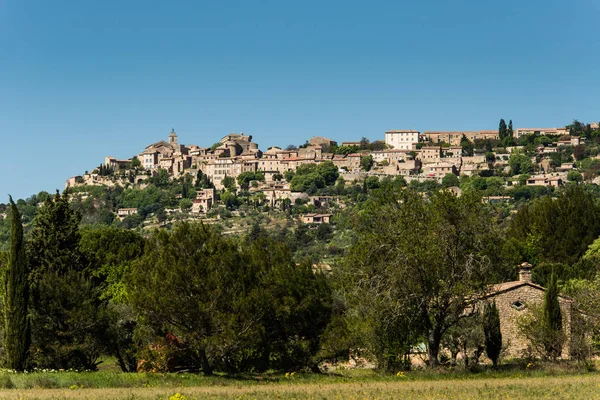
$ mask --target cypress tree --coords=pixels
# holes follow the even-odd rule
[[[13,200],[9,196],[11,208],[11,243],[9,255],[9,261],[4,280],[5,290],[4,298],[5,316],[5,347],[7,364],[8,368],[18,371],[24,371],[26,365],[30,341],[30,333],[28,317],[28,307],[29,291],[26,260],[23,236],[23,228],[20,214]]]
[[[485,340],[485,348],[487,356],[492,360],[494,367],[498,366],[498,361],[502,346],[502,336],[500,328],[500,322],[499,313],[495,302],[491,303],[487,303],[484,308],[483,325]]]
[[[507,133],[507,128],[506,123],[504,119],[501,119],[499,123],[499,139],[502,140],[506,137],[507,137],[508,131]]]
[[[508,129],[508,136],[512,138],[514,133],[512,120],[509,120]]]
[[[559,295],[557,281],[554,272],[551,275],[548,287],[545,294],[543,308],[543,328],[545,332],[545,336],[546,340],[544,342],[545,349],[549,358],[555,359],[561,355],[564,338],[562,327],[562,315],[558,298]]]

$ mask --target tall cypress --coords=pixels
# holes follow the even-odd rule
[[[11,196],[10,198],[11,212],[11,245],[9,255],[9,261],[4,280],[5,290],[4,298],[5,316],[5,345],[7,364],[8,368],[23,372],[26,366],[30,340],[30,333],[28,317],[28,308],[29,290],[27,272],[27,264],[24,245],[21,216]]]
[[[485,348],[487,356],[492,360],[494,367],[498,365],[498,361],[502,346],[502,336],[500,328],[500,322],[499,313],[495,302],[485,304],[483,319],[484,317],[483,324],[485,340]]]
[[[544,343],[545,349],[549,358],[555,359],[561,355],[564,338],[562,327],[562,315],[558,298],[559,296],[557,281],[554,272],[552,272],[549,284],[545,293],[543,308],[543,322],[545,334],[545,339]]]
[[[509,119],[508,130],[508,136],[512,138],[514,134],[512,119],[510,121]]]
[[[499,123],[499,139],[502,140],[508,135],[506,123],[504,119],[501,119]]]

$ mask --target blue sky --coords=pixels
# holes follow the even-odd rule
[[[263,150],[272,145],[300,144],[315,134],[339,140],[381,139],[387,129],[450,130],[496,129],[500,118],[513,119],[515,127],[562,126],[573,120],[594,121],[600,120],[600,31],[597,27],[600,4],[597,0],[541,1],[432,0],[428,1],[274,1],[0,0],[0,131],[3,151],[0,160],[0,203],[7,193],[20,197],[64,187],[65,179],[96,167],[108,154],[124,159],[140,152],[148,144],[166,138],[172,127],[179,133],[180,142],[209,146],[231,131],[251,134]]]

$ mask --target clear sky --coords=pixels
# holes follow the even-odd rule
[[[142,151],[146,145],[165,138],[174,127],[182,143],[209,146],[231,131],[251,134],[262,150],[274,145],[300,144],[315,134],[339,140],[382,139],[385,129],[452,130],[497,129],[499,118],[513,119],[515,127],[565,126],[575,118],[588,122],[600,120],[600,2],[596,0],[542,0],[312,1],[276,1],[26,0],[0,0],[0,128],[2,155],[0,159],[0,202],[7,202],[6,194],[24,198],[41,190],[63,189],[66,179],[98,166],[107,154],[126,159]]]

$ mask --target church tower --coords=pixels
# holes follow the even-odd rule
[[[169,136],[168,142],[176,153],[179,151],[178,138],[176,133],[173,128]]]

